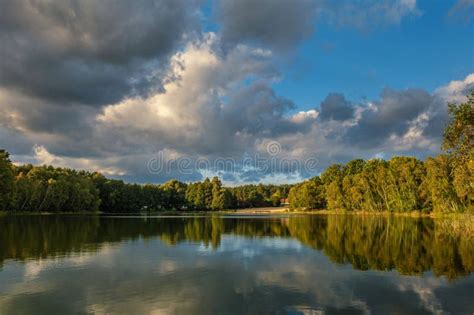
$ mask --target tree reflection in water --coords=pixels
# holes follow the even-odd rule
[[[335,263],[348,264],[359,270],[397,270],[400,274],[417,275],[430,270],[437,276],[444,276],[450,279],[469,274],[474,270],[474,239],[447,233],[440,220],[397,217],[355,216],[348,215],[314,216],[306,216],[237,218],[218,216],[158,218],[136,218],[85,216],[9,216],[0,218],[0,266],[8,259],[22,260],[66,256],[87,252],[94,252],[106,244],[128,240],[160,238],[163,243],[173,246],[182,242],[198,242],[214,249],[219,248],[223,234],[244,236],[250,238],[271,237],[294,238],[306,246],[322,252]]]

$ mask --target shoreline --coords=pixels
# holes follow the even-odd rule
[[[210,213],[229,214],[238,215],[281,214],[290,214],[300,215],[304,214],[311,215],[346,215],[369,216],[382,216],[386,217],[391,216],[420,218],[455,218],[467,216],[474,216],[474,213],[470,212],[458,213],[424,213],[420,211],[400,212],[391,212],[385,211],[381,212],[363,211],[358,211],[328,210],[324,209],[320,210],[291,210],[287,207],[269,207],[265,208],[250,208],[233,210],[215,211],[210,211]]]
[[[52,212],[16,212],[0,211],[0,217],[5,216],[28,215],[43,215],[47,216],[60,215],[122,215],[126,216],[129,215],[153,216],[168,215],[180,216],[216,214],[221,215],[247,216],[252,215],[279,215],[283,214],[292,215],[345,215],[368,216],[380,216],[387,217],[394,216],[401,217],[424,218],[441,219],[465,217],[474,217],[474,213],[470,212],[460,213],[423,213],[419,211],[403,212],[387,212],[355,211],[317,210],[291,210],[287,207],[264,207],[260,208],[254,208],[236,209],[213,211],[179,211],[175,210],[151,212],[125,213],[118,212],[114,213],[96,212],[60,212],[56,213]]]

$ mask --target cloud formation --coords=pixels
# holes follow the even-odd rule
[[[315,22],[314,19],[316,14],[319,1],[309,0],[263,0],[259,1],[245,0],[221,0],[218,4],[216,15],[219,22],[222,26],[222,35],[223,41],[233,43],[248,42],[266,45],[276,48],[287,50],[291,48],[300,41],[310,35],[313,31]]]
[[[474,83],[474,74],[461,81],[453,81],[431,93],[420,89],[393,90],[384,88],[378,99],[350,101],[341,93],[331,93],[321,102],[320,106],[305,112],[295,112],[296,106],[292,101],[278,95],[271,87],[273,81],[280,77],[273,65],[271,51],[239,44],[225,54],[218,53],[218,35],[211,33],[201,40],[190,43],[183,50],[172,55],[164,76],[176,78],[164,84],[164,89],[144,97],[132,96],[94,111],[88,106],[63,107],[33,99],[3,90],[0,110],[3,114],[0,120],[3,130],[16,130],[20,136],[16,143],[36,143],[31,159],[39,163],[47,163],[52,161],[56,164],[98,170],[133,181],[162,181],[175,177],[185,180],[195,180],[218,171],[194,169],[187,173],[179,173],[177,163],[171,163],[171,168],[167,174],[151,174],[147,168],[148,161],[162,151],[165,161],[175,161],[182,156],[194,161],[201,159],[212,161],[221,158],[233,159],[235,164],[231,170],[218,173],[231,182],[270,180],[285,180],[268,168],[264,171],[242,162],[245,155],[273,158],[267,148],[269,142],[279,143],[278,159],[302,161],[317,157],[320,171],[334,162],[343,162],[356,157],[390,156],[394,154],[432,154],[437,152],[443,125],[447,118],[446,110],[448,101],[462,102]],[[288,179],[299,180],[312,174],[288,166],[282,171]],[[27,105],[34,105],[32,111]]]
[[[149,1],[101,1],[97,2],[8,0],[3,2],[0,14],[0,38],[2,45],[0,52],[0,85],[16,90],[20,93],[63,104],[78,103],[96,106],[118,101],[128,94],[142,94],[150,88],[159,89],[162,79],[159,74],[161,65],[168,55],[198,26],[198,1],[169,0]]]
[[[416,0],[375,0],[365,1],[349,0],[339,1],[317,0],[263,0],[259,1],[243,0],[219,0],[215,14],[217,20],[221,26],[223,45],[231,45],[243,42],[266,46],[285,52],[295,48],[295,46],[314,32],[318,19],[328,21],[340,27],[351,27],[364,31],[368,31],[384,25],[399,24],[403,18],[410,16],[417,16],[422,13],[417,7]]]
[[[336,98],[345,100],[344,107],[351,106],[351,114],[335,119],[327,105],[335,94],[331,94],[322,102],[321,107],[306,112],[292,113],[294,105],[286,99],[278,97],[270,87],[259,81],[242,86],[232,81],[220,86],[209,85],[207,90],[194,85],[203,83],[205,78],[213,78],[226,68],[226,61],[211,52],[207,45],[191,46],[180,57],[183,64],[189,63],[180,74],[181,80],[168,85],[165,93],[159,93],[148,98],[130,99],[107,107],[95,117],[95,121],[91,126],[94,137],[88,141],[74,143],[84,152],[90,147],[103,150],[103,156],[82,157],[72,150],[64,156],[58,156],[54,150],[64,150],[73,138],[67,134],[50,132],[51,141],[37,133],[25,131],[22,136],[37,144],[42,140],[45,146],[35,147],[34,156],[37,163],[48,163],[97,170],[131,180],[148,181],[162,181],[175,177],[185,180],[195,180],[216,171],[230,182],[253,182],[261,180],[295,180],[314,175],[291,167],[278,169],[286,176],[280,177],[270,169],[260,170],[253,164],[244,165],[244,156],[274,157],[268,151],[269,140],[279,144],[277,159],[285,159],[303,162],[310,158],[318,158],[320,171],[332,163],[341,162],[358,157],[370,158],[376,156],[390,157],[395,154],[415,154],[420,156],[438,153],[442,127],[446,120],[446,99],[457,100],[463,99],[454,91],[464,91],[470,86],[472,75],[461,81],[452,82],[432,93],[416,89],[396,90],[384,89],[379,99],[363,102],[349,102],[340,94]],[[184,157],[192,164],[201,158],[211,163],[220,158],[233,160],[232,169],[215,170],[190,169],[181,174],[176,161]],[[158,153],[162,152],[164,161],[172,161],[168,173],[152,174],[147,167],[148,161]],[[65,139],[59,147],[54,146],[61,138]]]
[[[233,172],[217,172],[230,182],[299,180],[314,174],[290,165],[280,168],[284,175],[260,170],[254,164],[246,165],[242,160],[247,156],[304,162],[317,157],[320,171],[332,163],[343,162],[356,157],[390,156],[396,154],[415,154],[420,157],[437,152],[443,127],[447,119],[446,102],[462,102],[474,84],[474,73],[459,81],[452,81],[432,92],[414,88],[399,90],[385,88],[376,99],[350,99],[336,91],[327,95],[321,103],[298,113],[298,104],[278,93],[273,87],[282,77],[276,62],[280,53],[290,51],[313,32],[318,21],[329,20],[341,26],[354,26],[361,29],[399,23],[403,18],[421,14],[414,0],[355,2],[303,1],[218,1],[215,16],[219,24],[215,32],[202,32],[200,1],[138,1],[64,2],[20,1],[5,1],[0,14],[0,39],[4,44],[0,53],[0,146],[10,151],[16,161],[53,164],[96,170],[132,181],[159,182],[175,177],[184,180],[195,180],[218,170],[206,172],[197,169],[185,174],[179,173],[177,163],[172,163],[168,174],[150,174],[147,163],[161,151],[166,162],[182,157],[192,160],[234,159]],[[268,152],[269,142],[279,146],[277,157]]]
[[[352,118],[354,115],[355,110],[355,106],[345,99],[344,95],[337,93],[331,93],[321,102],[320,109],[320,118],[323,120],[332,120],[343,121]]]
[[[417,89],[409,89],[401,91],[396,91],[389,89],[384,89],[381,94],[380,99],[369,103],[370,105],[362,112],[357,124],[348,129],[346,135],[346,139],[348,143],[359,146],[363,148],[372,148],[381,145],[390,135],[400,136],[405,134],[408,130],[412,121],[418,117],[423,112],[429,109],[433,101],[433,97],[425,91]]]

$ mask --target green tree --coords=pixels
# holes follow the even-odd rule
[[[212,198],[211,209],[216,210],[224,209],[225,205],[224,194],[222,190],[222,184],[218,177],[213,177],[211,184],[212,184]]]
[[[14,183],[14,179],[11,161],[9,159],[9,153],[4,150],[0,150],[0,210],[7,210],[10,205],[12,198]]]
[[[423,190],[427,200],[431,206],[434,212],[442,212],[446,213],[451,212],[457,212],[462,210],[461,204],[453,185],[451,164],[448,156],[444,155],[440,155],[435,158],[428,158],[425,162],[426,172],[426,176],[424,180],[422,190]]]
[[[324,188],[321,183],[319,183],[313,179],[304,182],[291,188],[289,195],[290,209],[301,209],[306,210],[321,209],[325,207],[326,200],[324,194]]]
[[[342,179],[344,173],[344,169],[343,165],[339,164],[334,164],[330,166],[321,174],[321,179],[323,184],[327,186],[327,184],[328,186],[331,182],[343,180]]]
[[[389,183],[389,195],[391,208],[390,210],[402,212],[412,211],[420,209],[423,207],[423,201],[420,192],[420,186],[426,176],[426,172],[423,163],[415,158],[409,157],[394,157],[388,162],[389,172],[388,185]]]
[[[282,197],[279,191],[278,191],[274,193],[273,193],[270,198],[272,205],[273,206],[275,207],[280,206]]]
[[[462,204],[464,208],[468,209],[473,210],[474,198],[474,159],[472,156],[468,163],[461,163],[454,166],[452,172],[452,183],[456,192],[457,196]]]
[[[358,174],[362,172],[367,162],[362,159],[356,159],[350,161],[344,166],[343,171],[343,172],[345,176]]]
[[[210,178],[207,178],[203,181],[202,186],[202,192],[204,200],[204,209],[210,209],[212,208],[213,192],[212,194],[213,186],[213,185],[209,179]]]
[[[321,181],[325,187],[326,201],[328,209],[336,210],[345,208],[344,201],[344,196],[342,188],[342,182],[344,175],[344,169],[343,165],[339,164],[335,164],[328,167],[321,175]]]
[[[444,132],[443,149],[447,151],[453,158],[456,164],[467,163],[470,158],[471,160],[474,148],[474,89],[468,97],[468,101],[459,105],[449,103],[448,108],[451,118]]]
[[[186,194],[187,184],[183,183],[176,180],[171,180],[160,186],[163,191],[163,195],[167,209],[181,209],[186,206]]]
[[[233,201],[232,194],[228,189],[222,188],[216,193],[216,194],[213,200],[212,209],[215,210],[220,210],[229,209],[233,208]]]

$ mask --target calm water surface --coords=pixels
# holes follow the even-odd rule
[[[449,235],[439,222],[428,219],[364,217],[348,216],[308,216],[256,217],[205,216],[201,217],[167,217],[21,216],[0,218],[0,314],[99,314],[112,313],[135,314],[428,314],[434,313],[474,314],[474,241]]]

